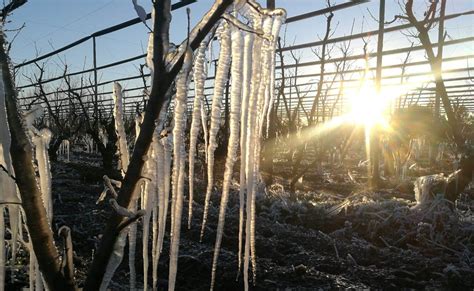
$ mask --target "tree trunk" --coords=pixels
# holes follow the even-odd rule
[[[371,129],[370,136],[369,146],[370,152],[370,169],[369,186],[372,188],[378,188],[381,182],[379,166],[380,162],[380,135],[379,130],[377,124]],[[379,20],[378,18],[379,25],[378,29],[377,52],[376,74],[375,83],[376,91],[378,95],[378,98],[382,98],[381,93],[383,50],[384,29],[385,15],[385,0],[380,0],[379,9]],[[369,104],[366,106],[370,106]]]
[[[0,61],[3,85],[5,94],[6,108],[11,136],[11,148],[10,152],[16,177],[16,182],[19,189],[22,200],[22,205],[26,218],[26,222],[34,252],[38,262],[40,270],[47,285],[50,290],[74,290],[75,286],[73,280],[67,280],[61,272],[61,267],[59,261],[59,254],[55,245],[53,234],[49,224],[40,189],[39,189],[34,166],[32,161],[34,160],[32,150],[31,143],[25,131],[24,124],[17,105],[17,94],[14,87],[9,65],[9,60],[4,48],[5,42],[3,32],[0,35]]]
[[[448,199],[454,202],[458,196],[471,181],[474,168],[474,156],[470,149],[466,148],[463,138],[458,127],[458,123],[452,107],[449,98],[442,76],[442,54],[440,50],[438,57],[434,54],[433,47],[429,34],[429,23],[433,20],[426,16],[428,20],[421,22],[417,20],[413,12],[413,0],[408,0],[405,5],[405,9],[408,21],[416,28],[419,34],[418,37],[426,53],[435,80],[436,88],[436,94],[441,99],[447,118],[450,131],[454,141],[458,149],[463,155],[460,162],[460,171],[457,175],[457,179],[454,179],[448,186],[445,194]],[[443,7],[447,3],[442,3]],[[427,28],[424,24],[428,24]]]
[[[140,133],[137,139],[130,163],[117,199],[118,204],[123,207],[128,208],[134,197],[135,189],[142,175],[142,170],[144,163],[144,158],[148,152],[155,128],[155,122],[158,117],[162,107],[166,100],[166,95],[183,64],[184,58],[184,53],[178,56],[178,59],[172,64],[169,70],[166,69],[165,58],[166,53],[164,44],[168,42],[170,16],[170,0],[154,1],[154,8],[156,17],[154,19],[154,54],[153,58],[154,68],[154,76],[152,88],[149,101],[146,108]],[[85,290],[98,290],[100,286],[110,257],[121,228],[126,221],[123,216],[113,213],[108,222],[100,243],[100,245],[88,274],[85,284]],[[231,0],[219,0],[214,3],[210,10],[197,25],[190,34],[188,44],[193,51],[196,50],[201,42],[220,19],[225,10],[234,2]]]
[[[50,143],[50,146],[48,150],[48,154],[50,158],[50,160],[56,162],[58,157],[58,153],[57,153],[63,140],[66,139],[61,135],[54,139],[52,143]]]

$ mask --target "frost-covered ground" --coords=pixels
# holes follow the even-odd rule
[[[301,290],[347,288],[433,288],[474,289],[474,191],[463,194],[453,215],[442,200],[427,210],[422,212],[410,210],[415,200],[412,194],[389,189],[375,193],[363,190],[347,178],[347,170],[332,168],[330,174],[323,172],[307,175],[294,198],[276,183],[266,191],[261,190],[257,198],[257,256],[258,268],[256,290],[271,290],[288,288]],[[54,204],[55,214],[53,225],[55,230],[65,224],[71,227],[74,240],[76,275],[81,281],[84,277],[110,210],[108,204],[94,204],[102,189],[102,171],[98,166],[98,157],[79,155],[75,154],[71,163],[52,163]],[[214,190],[209,209],[209,218],[202,244],[199,242],[200,230],[206,183],[203,175],[199,175],[195,185],[195,197],[193,221],[190,230],[183,226],[177,280],[177,290],[209,290],[213,250],[216,233],[219,199],[219,194]],[[238,219],[238,185],[232,186],[216,280],[217,290],[243,290],[242,276],[237,282]],[[128,290],[128,264],[126,255],[110,286],[111,290]],[[169,237],[165,237],[164,253],[159,266],[159,285],[164,288],[167,284]],[[23,272],[17,273],[14,284],[8,285],[11,290],[27,285],[26,267]],[[139,288],[142,280],[141,254],[137,253],[136,266]],[[216,164],[217,184],[213,190],[221,189],[222,161]],[[201,166],[197,165],[196,172],[203,173]],[[183,215],[183,225],[187,225],[187,216]],[[17,265],[26,259],[20,255]]]

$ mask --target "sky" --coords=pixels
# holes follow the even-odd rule
[[[31,0],[11,15],[6,29],[15,29],[25,23],[25,27],[14,40],[10,54],[14,63],[20,63],[51,51],[97,31],[136,17],[131,0]],[[97,45],[98,66],[141,54],[145,52],[148,37],[147,30],[143,24],[137,24],[132,27],[98,38]],[[355,22],[354,33],[377,28],[377,23],[370,15],[377,15],[380,1],[374,0],[370,2],[336,12],[333,23],[336,28],[333,37],[349,35],[353,20]],[[92,67],[92,42],[89,41],[58,56],[48,60],[46,75],[52,77],[62,73],[63,63],[67,63],[70,72]],[[287,45],[296,44],[319,40],[323,35],[325,27],[325,18],[321,16],[283,26],[281,35]],[[276,6],[284,8],[289,17],[326,7],[326,1],[318,0],[276,0]],[[446,28],[451,38],[474,36],[474,17],[470,16],[447,22]],[[186,37],[186,13],[184,8],[173,12],[170,35],[172,42],[179,43]],[[102,71],[99,76],[100,80],[108,80],[138,74],[138,62]],[[210,0],[200,0],[189,6],[191,10],[191,25],[194,25],[214,2]],[[470,10],[474,10],[474,0],[448,0],[447,14]],[[409,44],[405,35],[397,32],[385,36],[385,47],[398,47]],[[467,44],[450,47],[447,54],[474,54],[474,42]],[[390,19],[401,12],[397,0],[387,0],[386,19]],[[415,10],[419,15],[425,9],[425,0],[415,0]],[[151,11],[151,0],[137,0],[147,11]],[[309,50],[300,54],[302,60],[314,59],[314,55]],[[354,52],[360,54],[362,43],[354,43]],[[369,41],[370,50],[375,50],[376,38]],[[23,70],[22,74],[30,74],[33,69],[29,66]],[[402,55],[387,61],[396,63],[401,61]],[[347,2],[344,0],[332,0],[333,4]],[[15,32],[8,32],[11,40]]]

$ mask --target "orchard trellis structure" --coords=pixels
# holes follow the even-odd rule
[[[384,34],[410,28],[408,24],[384,29],[384,4],[380,4],[379,29],[354,34],[353,25],[349,36],[333,38],[332,18],[337,11],[363,4],[368,1],[352,1],[332,6],[316,11],[288,18],[287,24],[325,14],[326,19],[325,36],[320,42],[286,46],[284,40],[275,38],[287,14],[282,10],[268,11],[249,4],[244,12],[250,21],[250,30],[241,30],[228,20],[215,31],[220,44],[219,60],[211,59],[210,64],[215,66],[214,76],[205,79],[204,58],[196,57],[194,76],[196,96],[186,96],[192,66],[192,50],[202,49],[202,55],[208,45],[202,41],[212,28],[210,22],[217,22],[231,1],[220,2],[206,22],[188,34],[190,40],[174,55],[169,71],[167,67],[168,38],[169,20],[170,2],[154,3],[155,10],[163,13],[153,18],[154,26],[161,35],[161,40],[150,38],[145,64],[151,71],[153,90],[149,91],[142,65],[140,75],[99,82],[99,71],[142,60],[145,54],[97,67],[97,37],[137,23],[137,19],[103,30],[58,50],[16,66],[17,74],[31,80],[30,84],[20,82],[18,89],[24,94],[20,99],[23,109],[35,111],[44,103],[55,122],[71,114],[76,114],[72,96],[76,98],[86,118],[95,117],[94,126],[99,131],[98,115],[113,113],[123,182],[119,194],[115,193],[108,177],[103,176],[107,186],[115,195],[110,201],[116,212],[111,217],[86,281],[86,288],[106,287],[113,273],[123,257],[123,245],[128,233],[120,231],[144,215],[144,227],[149,228],[150,210],[154,202],[145,197],[154,191],[157,179],[170,180],[170,174],[149,179],[144,185],[141,210],[134,206],[134,192],[144,172],[157,166],[170,167],[171,149],[162,144],[162,130],[170,132],[160,114],[160,108],[168,106],[167,99],[174,95],[173,114],[173,147],[170,267],[170,290],[174,289],[176,278],[186,162],[185,137],[187,133],[186,113],[187,103],[194,102],[192,119],[207,127],[205,110],[197,110],[198,106],[206,106],[211,115],[208,146],[206,141],[207,183],[201,237],[205,228],[207,209],[214,184],[214,166],[217,137],[221,121],[221,110],[225,113],[226,136],[230,132],[212,271],[211,289],[214,284],[216,267],[223,230],[226,205],[239,143],[241,147],[239,249],[239,271],[241,264],[244,190],[246,195],[244,274],[245,290],[249,288],[249,267],[251,263],[255,282],[256,259],[255,250],[255,200],[260,171],[260,160],[273,160],[272,155],[266,156],[273,149],[261,148],[261,137],[266,135],[270,142],[263,146],[268,146],[277,135],[275,129],[268,125],[276,121],[288,121],[288,134],[298,134],[298,126],[320,125],[347,112],[349,98],[343,89],[361,88],[360,82],[375,79],[376,88],[404,85],[410,88],[391,104],[392,109],[416,104],[434,108],[439,115],[441,100],[448,119],[448,130],[460,152],[466,149],[454,117],[452,104],[472,110],[469,61],[471,54],[440,57],[442,48],[473,42],[473,37],[444,40],[444,20],[462,17],[471,17],[473,10],[445,16],[443,11],[439,19],[426,19],[440,22],[439,44],[420,37],[423,46],[412,45],[382,50]],[[92,38],[93,56],[93,68],[68,74],[66,63],[63,75],[48,79],[43,78],[47,64],[39,62]],[[35,175],[30,151],[11,150],[22,198],[32,194],[38,199]],[[38,261],[48,283],[59,289],[73,284],[73,279],[60,276],[56,284],[56,270],[47,271],[45,258],[57,265],[55,252],[45,252],[34,236],[39,233],[29,224],[34,250],[39,254]],[[11,125],[13,149],[29,144],[22,128],[21,118],[11,113],[17,111],[14,94],[5,94],[9,121]],[[325,141],[308,142],[308,137],[304,137],[292,150],[296,153],[291,186],[308,169],[298,170],[307,144],[314,146],[314,151],[331,151],[321,146]],[[129,151],[122,112],[130,116],[145,110],[145,115],[136,118],[135,143],[133,153],[129,165]],[[474,163],[470,154],[460,158],[460,170],[454,174],[459,180],[462,189],[470,181]],[[24,204],[25,211],[36,223],[35,216],[46,217],[36,210],[43,210],[40,200],[34,205]],[[443,69],[444,81],[435,68],[443,63],[466,61],[467,66]],[[405,55],[402,64],[382,64],[382,56]],[[458,182],[448,178],[446,182],[446,196],[458,194]],[[124,92],[118,81],[141,79],[144,85],[128,88]],[[39,72],[33,79],[18,71],[29,65],[35,65]],[[378,34],[377,53],[369,52],[368,45],[374,34]],[[411,62],[410,55],[427,51],[430,62],[420,59]],[[407,7],[408,20],[422,35],[425,23],[414,23]],[[364,54],[350,49],[353,41],[362,41]],[[122,94],[136,91],[140,94],[127,96],[126,110],[122,110]],[[198,133],[192,124],[190,144],[195,148]],[[168,206],[168,198],[162,198],[158,205],[159,213]],[[133,259],[130,265],[131,289],[135,286]],[[371,155],[368,161],[379,169],[378,157]],[[4,81],[9,91],[14,91],[8,74]],[[183,1],[174,5],[175,10],[194,1]],[[301,57],[311,49],[315,60]],[[429,64],[432,70],[409,70]],[[433,60],[432,47],[437,47],[437,64]],[[106,98],[113,83],[113,101]],[[47,131],[43,142],[48,144],[51,133]],[[190,154],[189,167],[194,166],[194,154]],[[262,38],[256,37],[254,46],[254,33],[261,30]],[[3,67],[7,65],[7,57],[2,53]],[[76,76],[80,76],[80,86],[74,85]],[[369,61],[377,57],[377,63],[374,68]],[[212,105],[207,92],[213,89]],[[401,72],[382,75],[383,70]],[[167,163],[157,162],[165,159],[165,150],[169,158]],[[379,175],[369,170],[369,179]],[[369,72],[376,70],[376,78],[371,78]],[[276,101],[273,111],[268,101]],[[170,86],[176,80],[176,93]],[[147,154],[158,159],[143,159]],[[339,49],[339,55],[333,56],[335,48]],[[422,82],[413,79],[427,76]],[[49,240],[53,241],[52,234],[48,229]],[[277,42],[280,50],[274,55]],[[275,69],[274,59],[280,62]],[[158,264],[153,255],[153,266]],[[41,147],[44,154],[44,144],[34,146]],[[312,70],[319,67],[319,74]],[[430,84],[436,81],[436,89]],[[189,206],[189,222],[192,213]],[[148,241],[144,240],[144,246],[148,247]],[[40,221],[43,228],[48,225]],[[245,108],[241,115],[240,106]],[[33,121],[28,117],[30,127]],[[144,264],[148,270],[148,260]]]
[[[67,103],[69,88],[64,88],[63,78],[89,78],[89,82],[85,82],[80,86],[72,86],[72,90],[80,92],[84,103],[94,113],[99,109],[109,113],[113,106],[111,95],[113,82],[132,81],[139,85],[146,74],[141,74],[104,81],[97,79],[100,72],[107,69],[143,61],[145,54],[98,66],[96,51],[96,39],[104,35],[121,30],[132,25],[140,25],[138,18],[99,31],[52,52],[14,66],[17,72],[27,74],[29,70],[35,70],[33,66],[91,39],[93,43],[93,67],[85,70],[57,75],[56,77],[40,80],[43,87],[49,89],[40,96],[34,91],[39,82],[22,82],[18,84],[22,107],[28,110],[32,105],[44,103],[43,98],[48,98],[52,106],[61,104],[59,111],[65,114],[71,109]],[[318,81],[314,80],[322,76],[319,72],[320,60],[311,60],[295,63],[289,54],[307,54],[309,50],[332,45],[343,45],[348,42],[354,42],[376,37],[379,30],[371,30],[307,43],[283,46],[278,49],[276,58],[278,63],[280,52],[284,57],[284,62],[277,65],[276,89],[281,90],[277,87],[284,82],[284,89],[279,94],[282,99],[276,109],[280,117],[287,117],[285,112],[299,106],[298,113],[301,116],[312,109]],[[420,57],[415,60],[397,64],[383,65],[383,86],[390,85],[393,81],[418,77],[427,77],[426,85],[416,86],[401,96],[395,104],[398,107],[405,107],[411,104],[426,105],[435,104],[436,96],[434,85],[429,83],[431,70],[425,68],[429,61]],[[344,85],[346,89],[357,88],[360,74],[366,69],[360,66],[340,71],[330,70],[324,71],[324,86],[331,86],[330,90],[324,90],[324,104],[316,104],[316,114],[320,120],[329,120],[330,108],[335,107],[330,115],[335,116],[342,114],[347,103],[346,96],[338,96],[340,76],[344,76]],[[452,56],[444,56],[443,63],[464,61],[466,66],[443,70],[443,74],[451,101],[464,105],[471,112],[474,108],[471,71],[474,70],[469,65],[469,61],[474,55],[470,54]],[[286,24],[291,25],[296,22],[307,21],[311,18],[321,19],[324,14],[332,11],[336,14],[339,9],[351,9],[358,5],[363,5],[368,1],[352,1],[319,10],[287,18]],[[137,85],[125,88],[125,113],[134,114],[138,108],[142,109],[145,101],[144,86]],[[397,56],[402,58],[423,50],[421,44],[396,48],[388,48],[383,51],[384,57]],[[326,67],[342,62],[361,62],[366,57],[361,50],[349,55],[324,60]],[[445,41],[442,46],[447,47],[474,44],[474,37],[465,37]],[[411,28],[410,24],[386,26],[383,34],[399,32]],[[460,17],[467,19],[472,17],[474,10],[444,16],[446,21]],[[209,76],[206,81],[206,93],[208,109],[213,87],[213,76]],[[196,1],[194,0],[184,0],[173,5],[173,9],[179,9]],[[369,52],[367,56],[371,60],[376,56],[376,52]],[[225,108],[229,108],[228,98],[224,98]],[[305,72],[294,75],[295,68]],[[370,66],[368,71],[375,71],[375,67]],[[411,68],[416,69],[416,72],[407,72]],[[406,72],[387,73],[394,70]],[[193,96],[187,102],[191,105]],[[226,110],[225,118],[229,117]],[[286,74],[281,74],[282,68]],[[437,42],[432,46],[438,46]]]

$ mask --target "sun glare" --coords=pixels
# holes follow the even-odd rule
[[[390,98],[385,94],[377,94],[375,87],[371,84],[367,83],[357,92],[346,93],[350,101],[350,109],[349,116],[352,123],[363,125],[370,128],[376,125],[387,126],[387,118],[389,114]]]

